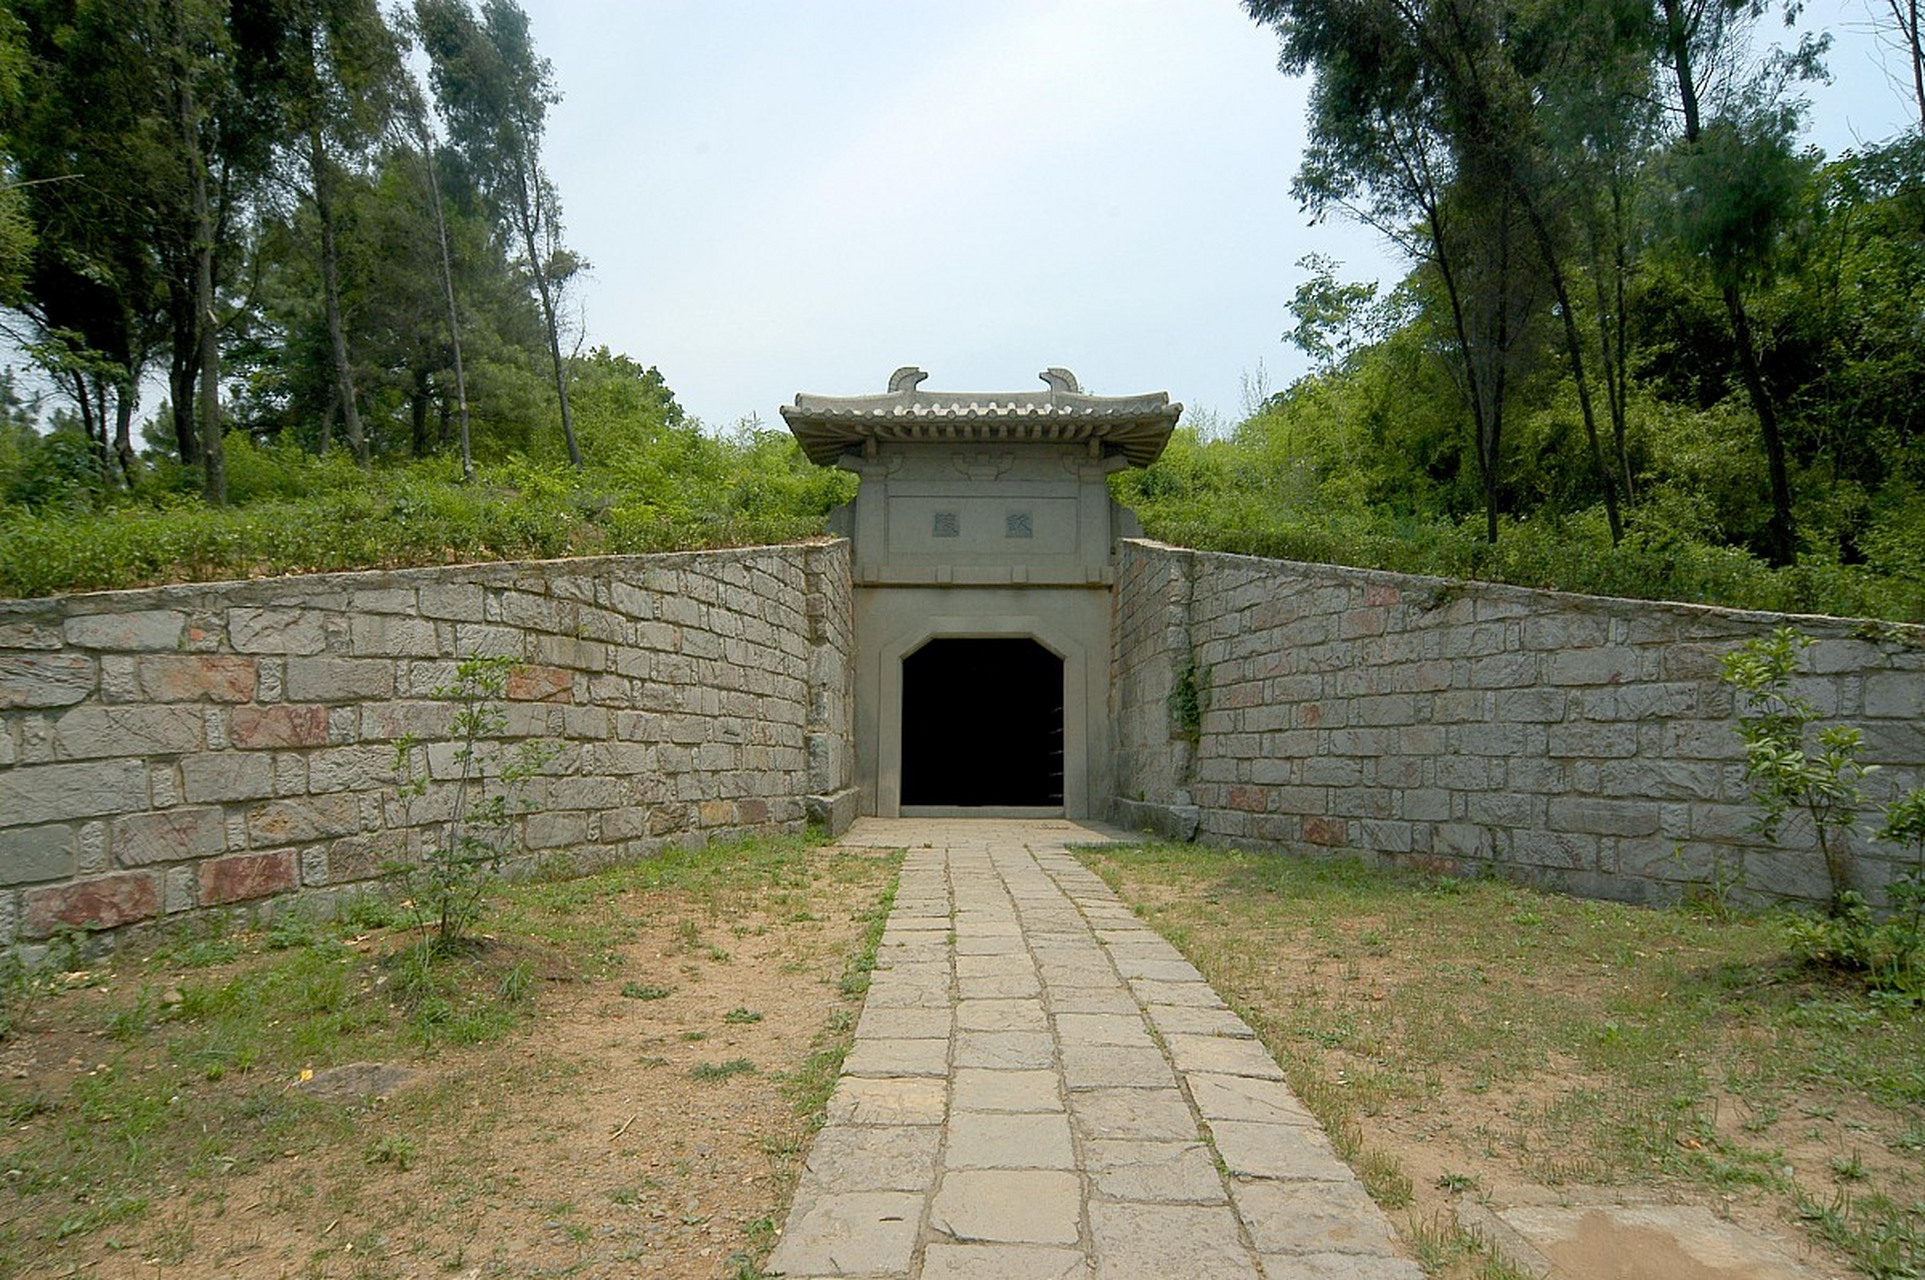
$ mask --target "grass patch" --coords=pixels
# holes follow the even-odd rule
[[[795,905],[873,901],[889,860],[824,848],[801,836],[679,852],[576,880],[502,884],[491,892],[472,940],[451,956],[430,954],[391,905],[355,898],[332,919],[282,911],[262,930],[203,920],[85,968],[32,979],[32,1000],[10,1003],[15,1036],[38,1056],[30,1078],[0,1077],[0,1167],[10,1171],[0,1239],[0,1280],[113,1265],[110,1255],[183,1260],[186,1274],[213,1274],[220,1268],[193,1248],[195,1218],[252,1208],[269,1223],[297,1221],[306,1235],[337,1251],[325,1274],[392,1274],[356,1269],[378,1240],[406,1240],[425,1271],[457,1259],[519,1203],[491,1161],[489,1140],[579,1086],[583,1062],[543,1049],[545,990],[594,978],[627,962],[623,949],[647,920],[765,918],[772,893]],[[359,1062],[411,1065],[419,1082],[378,1107],[324,1101],[297,1085],[329,1068]],[[823,954],[817,927],[768,944],[795,947],[817,967],[793,980],[793,999],[812,1008],[837,981],[846,942]],[[726,1024],[777,1023],[779,990],[763,988],[753,999],[724,1001]],[[798,1121],[778,1100],[755,1115],[770,1146],[794,1145]],[[697,1067],[695,1077],[718,1081],[764,1069],[744,1058]],[[622,993],[636,999],[667,999],[669,991],[629,981]],[[707,1138],[703,1117],[688,1116],[688,1143]],[[881,916],[860,932],[872,952]],[[799,1042],[784,1051],[783,1069],[803,1055]],[[839,1014],[828,1036],[845,1035],[849,1017]]]
[[[1714,917],[1566,898],[1495,881],[1466,881],[1384,871],[1353,861],[1244,854],[1185,845],[1089,849],[1081,855],[1190,959],[1258,1032],[1379,1204],[1411,1210],[1414,1223],[1449,1215],[1449,1196],[1464,1186],[1613,1184],[1669,1187],[1680,1198],[1751,1203],[1808,1228],[1866,1274],[1899,1276],[1925,1265],[1925,1168],[1916,1139],[1925,1127],[1925,1017],[1834,983],[1792,958],[1790,920],[1780,915]],[[1487,1255],[1434,1224],[1427,1248],[1496,1266]]]

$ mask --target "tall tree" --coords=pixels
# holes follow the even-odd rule
[[[1337,5],[1307,0],[1244,0],[1247,13],[1279,33],[1281,69],[1294,75],[1312,71],[1309,146],[1292,190],[1315,215],[1342,208],[1392,238],[1434,275],[1457,355],[1456,374],[1470,415],[1486,511],[1486,538],[1498,536],[1505,410],[1513,373],[1526,357],[1531,281],[1521,237],[1529,233],[1528,211],[1516,199],[1507,156],[1491,144],[1483,122],[1467,128],[1464,76],[1438,57],[1439,34],[1425,24],[1468,17],[1453,9],[1391,0]]]
[[[361,167],[386,131],[395,109],[395,90],[404,78],[399,43],[373,0],[279,0],[279,71],[284,82],[289,113],[287,142],[300,154],[318,230],[323,307],[333,370],[333,394],[351,448],[363,466],[370,460],[343,311],[340,275],[338,189],[344,167]]]
[[[1729,65],[1750,21],[1765,9],[1760,0],[1659,0],[1653,26],[1658,53],[1670,70],[1681,139],[1674,159],[1680,202],[1679,238],[1708,266],[1724,305],[1745,391],[1758,423],[1766,457],[1772,516],[1767,532],[1767,556],[1773,565],[1786,566],[1796,561],[1797,541],[1784,438],[1776,405],[1766,383],[1745,290],[1769,276],[1775,244],[1807,173],[1793,146],[1799,112],[1766,82],[1732,77]],[[1725,72],[1710,120],[1705,118],[1706,68]],[[1799,50],[1808,67],[1823,46]]]
[[[417,25],[430,58],[434,92],[452,142],[523,249],[525,263],[543,315],[564,439],[571,464],[582,467],[568,395],[568,366],[562,354],[557,291],[581,264],[560,245],[560,211],[557,195],[540,162],[547,108],[558,101],[550,63],[534,51],[526,15],[512,0],[484,0],[479,22],[464,0],[414,0]]]

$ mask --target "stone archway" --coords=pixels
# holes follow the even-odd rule
[[[929,808],[1061,809],[1064,802],[1065,748],[1065,665],[1062,658],[1031,638],[1019,637],[934,638],[902,659],[901,735],[902,803],[904,810]]]

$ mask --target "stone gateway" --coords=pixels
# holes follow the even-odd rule
[[[860,475],[858,497],[836,517],[836,531],[852,539],[855,656],[855,776],[862,813],[878,816],[1102,816],[1113,788],[1109,698],[1112,601],[1118,541],[1141,532],[1109,495],[1106,478],[1112,471],[1155,461],[1183,409],[1164,393],[1119,397],[1086,395],[1068,370],[1048,368],[1041,391],[1004,393],[929,392],[921,369],[902,368],[883,394],[841,397],[802,394],[780,412],[811,460]]]

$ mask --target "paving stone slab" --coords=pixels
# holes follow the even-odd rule
[[[1235,1216],[1228,1207],[1099,1202],[1090,1204],[1089,1215],[1096,1276],[1101,1280],[1258,1280],[1257,1262],[1240,1239]]]
[[[1180,1033],[1166,1035],[1166,1045],[1177,1069],[1181,1072],[1239,1076],[1278,1081],[1285,1079],[1282,1070],[1261,1043],[1256,1040]]]
[[[1120,985],[1112,984],[1102,987],[1077,987],[1053,986],[1048,995],[1049,1008],[1056,1013],[1107,1013],[1141,1016],[1141,1009],[1129,992]]]
[[[1337,1254],[1312,1254],[1308,1255],[1263,1255],[1262,1260],[1268,1280],[1425,1280],[1425,1274],[1418,1265],[1403,1258]]]
[[[960,1067],[955,1072],[953,1084],[953,1105],[957,1111],[1044,1112],[1059,1112],[1063,1110],[1058,1074],[1053,1070],[1001,1070]]]
[[[1205,1008],[1225,1008],[1224,1003],[1205,982],[1177,982],[1140,978],[1129,980],[1130,991],[1145,1005],[1166,1004]]]
[[[965,1111],[957,1108],[950,1114],[947,1142],[941,1159],[947,1169],[1075,1169],[1076,1163],[1071,1141],[1069,1119],[1066,1113],[1034,1114]]]
[[[1200,1142],[1093,1139],[1084,1144],[1085,1171],[1090,1175],[1096,1194],[1109,1199],[1143,1202],[1218,1204],[1226,1202],[1225,1188],[1206,1146]]]
[[[1041,999],[962,1000],[956,1007],[955,1026],[960,1029],[978,1031],[1013,1031],[1048,1032],[1048,1022]]]
[[[1061,1063],[1067,1085],[1072,1090],[1106,1087],[1154,1087],[1175,1084],[1175,1078],[1163,1053],[1154,1047],[1141,1047],[1063,1044],[1061,1048]]]
[[[1056,1047],[1054,1038],[1046,1031],[991,1031],[961,1030],[955,1036],[954,1061],[957,1066],[1002,1069],[1037,1069],[1049,1067],[1055,1059]]]
[[[1186,1081],[1199,1110],[1207,1121],[1228,1120],[1253,1121],[1316,1126],[1316,1121],[1284,1083],[1238,1076],[1190,1074]]]
[[[1208,1035],[1254,1040],[1255,1034],[1237,1015],[1226,1008],[1199,1008],[1171,1005],[1152,1005],[1148,1011],[1148,1017],[1159,1033],[1167,1037],[1174,1035]]]
[[[859,1039],[845,1057],[842,1069],[844,1075],[877,1077],[910,1076],[947,1077],[949,1069],[948,1056],[951,1042],[947,1039]]]
[[[1098,1014],[1066,1012],[1057,1014],[1055,1021],[1057,1035],[1065,1045],[1096,1045],[1154,1047],[1148,1029],[1140,1014]]]
[[[917,1243],[923,1196],[898,1192],[867,1192],[824,1196],[805,1205],[798,1201],[799,1215],[792,1210],[790,1223],[769,1259],[768,1268],[772,1273],[820,1277],[907,1275]]]
[[[832,1125],[823,1129],[811,1146],[804,1166],[811,1178],[825,1193],[845,1193],[865,1191],[925,1191],[935,1185],[938,1153],[944,1134],[939,1126],[876,1126]]]
[[[1168,982],[1203,982],[1202,975],[1187,960],[1160,958],[1155,959],[1124,956],[1114,956],[1114,963],[1117,970],[1125,979],[1137,979]]]
[[[995,1242],[1075,1245],[1080,1237],[1081,1179],[1072,1172],[1033,1170],[967,1170],[944,1173],[930,1208],[930,1229],[957,1242]]]
[[[948,1008],[900,1007],[866,1005],[857,1024],[856,1037],[858,1042],[867,1039],[924,1039],[947,1038],[951,1033],[952,1015]]]
[[[956,971],[959,978],[979,978],[1009,975],[1033,975],[1037,967],[1024,949],[1012,953],[992,954],[960,954],[955,957]]]
[[[920,1280],[1084,1280],[1087,1274],[1085,1255],[1080,1248],[1023,1245],[935,1243],[927,1247]]]
[[[1042,991],[1041,982],[1034,972],[1019,974],[1006,974],[983,976],[957,976],[957,991],[962,999],[986,999],[1034,997]]]
[[[1079,1133],[1088,1141],[1105,1138],[1125,1139],[1194,1141],[1199,1135],[1197,1122],[1178,1089],[1169,1087],[1096,1089],[1071,1093],[1069,1102],[1072,1119]]]
[[[1314,1180],[1336,1181],[1352,1178],[1351,1170],[1336,1155],[1324,1131],[1318,1126],[1270,1121],[1240,1121],[1216,1119],[1208,1122],[1211,1135],[1226,1168],[1233,1176],[1301,1181]]]
[[[1393,1256],[1390,1232],[1384,1216],[1355,1179],[1333,1182],[1234,1181],[1230,1195],[1259,1252],[1264,1255],[1331,1254]]]
[[[865,1078],[844,1075],[838,1082],[829,1102],[827,1113],[829,1123],[861,1125],[941,1125],[945,1117],[948,1084],[945,1080],[925,1078]]]

